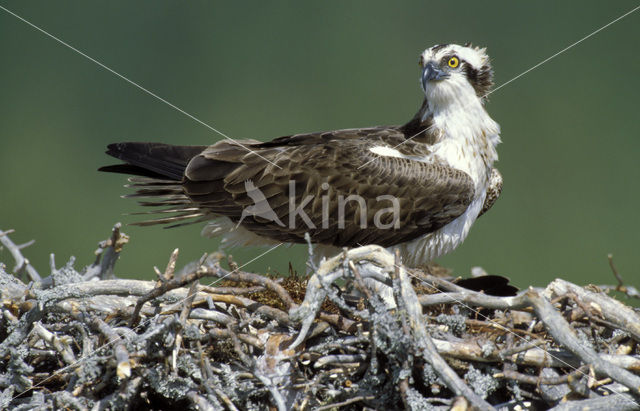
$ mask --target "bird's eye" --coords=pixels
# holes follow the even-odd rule
[[[452,68],[457,68],[459,64],[459,60],[457,57],[453,56],[448,61],[448,66]]]

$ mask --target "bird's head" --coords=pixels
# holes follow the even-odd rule
[[[425,50],[420,56],[420,65],[423,69],[421,77],[421,84],[426,96],[429,101],[442,104],[459,100],[463,101],[470,98],[474,95],[481,100],[485,98],[491,87],[493,74],[486,49],[474,47],[469,44],[462,46],[454,44],[444,44],[434,46]]]

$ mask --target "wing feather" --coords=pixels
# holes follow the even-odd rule
[[[428,146],[410,141],[398,146],[407,137],[396,127],[379,127],[367,129],[356,129],[282,137],[267,143],[251,143],[248,147],[259,155],[247,152],[245,148],[225,142],[215,144],[193,158],[187,166],[182,184],[185,195],[202,211],[218,216],[226,216],[235,222],[242,220],[242,225],[257,234],[285,242],[304,242],[304,233],[308,231],[313,241],[334,246],[353,246],[373,243],[388,246],[413,239],[438,229],[462,214],[474,196],[473,182],[467,174],[442,164],[405,158],[380,156],[369,151],[370,147],[382,145],[395,148],[405,155],[428,159]],[[375,226],[375,216],[380,214],[382,222],[390,223],[392,214],[384,215],[383,210],[391,206],[391,201],[379,201],[377,197],[386,195],[399,200],[399,228],[381,229]],[[257,204],[256,189],[283,225],[264,215],[243,215],[244,208]],[[312,228],[298,215],[290,227],[291,212],[290,199],[294,199],[294,206],[299,206],[311,196],[303,210],[312,222]],[[350,196],[358,196],[367,207],[362,211],[357,201],[344,202]],[[340,213],[344,213],[344,227],[339,226]]]

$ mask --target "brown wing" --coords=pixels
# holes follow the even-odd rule
[[[438,229],[462,214],[474,196],[473,182],[467,174],[443,165],[402,158],[382,157],[370,152],[369,148],[382,145],[394,148],[407,137],[396,127],[378,127],[283,137],[270,142],[250,145],[253,153],[233,143],[224,141],[209,147],[187,164],[182,183],[183,192],[191,202],[192,216],[226,216],[258,235],[285,242],[304,242],[304,232],[309,232],[314,242],[338,246],[353,246],[373,243],[388,246],[407,241]],[[428,153],[427,145],[410,141],[395,148],[408,155],[424,155]],[[398,206],[395,213],[388,209],[394,206],[391,198],[396,198]],[[305,213],[295,212],[298,207]]]
[[[489,185],[487,189],[486,197],[481,211],[478,216],[479,217],[486,213],[495,203],[499,197],[502,191],[503,185],[503,178],[501,174],[497,168],[492,168],[491,173],[489,177]]]

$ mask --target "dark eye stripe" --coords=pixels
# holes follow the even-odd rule
[[[473,82],[477,80],[478,74],[478,70],[473,67],[472,65],[465,61],[461,61],[461,65],[468,79]]]
[[[485,96],[489,91],[493,83],[492,80],[492,71],[490,65],[485,65],[478,69],[475,68],[469,63],[460,59],[460,66],[479,97]]]

